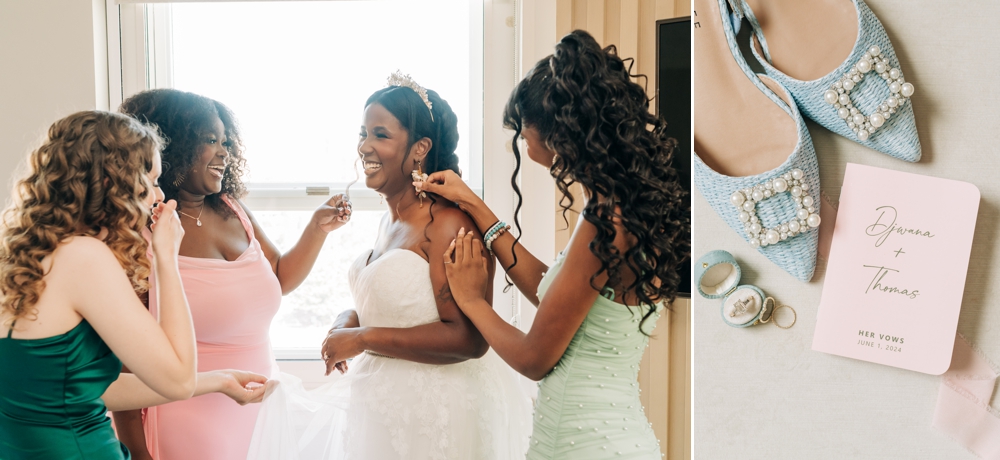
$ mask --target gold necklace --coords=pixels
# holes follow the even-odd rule
[[[196,224],[199,228],[200,227],[202,226],[202,222],[200,219],[205,207],[205,203],[203,201],[201,208],[201,209],[197,217],[188,214],[183,212],[178,208],[177,211],[180,214],[196,220]]]

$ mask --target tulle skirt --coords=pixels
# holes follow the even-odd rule
[[[331,376],[332,382],[307,392],[298,378],[282,373],[262,404],[251,441],[248,460],[388,460],[487,459],[506,460],[525,457],[531,430],[531,400],[518,375],[491,350],[483,358],[450,365],[430,365],[372,355],[365,353],[353,360],[347,374]]]

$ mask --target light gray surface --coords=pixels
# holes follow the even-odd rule
[[[695,259],[713,249],[726,249],[741,263],[744,283],[752,283],[798,311],[798,323],[789,331],[766,325],[737,330],[722,324],[718,301],[693,296],[693,438],[695,459],[971,459],[976,457],[930,426],[941,378],[811,351],[813,333],[826,265],[821,259],[812,283],[799,283],[751,248],[716,215],[696,190],[693,199],[693,255]],[[818,153],[823,191],[837,202],[846,163],[851,162],[971,182],[980,188],[982,197],[958,331],[1000,363],[1000,260],[996,241],[1000,204],[1000,42],[996,20],[1000,15],[1000,2],[986,0],[958,3],[920,0],[872,0],[867,3],[883,23],[893,43],[907,80],[917,87],[912,99],[924,155],[919,164],[906,163],[854,144],[811,123],[809,127]]]

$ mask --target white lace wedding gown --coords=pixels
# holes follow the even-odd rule
[[[484,357],[450,365],[429,365],[363,353],[351,361],[347,374],[333,373],[328,384],[311,391],[304,390],[299,379],[283,373],[277,378],[280,382],[265,399],[257,420],[248,458],[252,460],[300,460],[345,459],[355,460],[488,459],[504,460],[524,458],[531,429],[531,400],[513,370],[491,350]],[[361,326],[405,328],[439,320],[427,262],[415,252],[394,248],[366,266],[369,252],[360,257],[350,269],[350,284]]]

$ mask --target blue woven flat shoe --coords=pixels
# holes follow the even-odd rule
[[[905,81],[893,47],[880,21],[862,0],[852,0],[857,14],[858,33],[851,53],[839,67],[822,77],[811,81],[801,81],[787,75],[772,65],[771,53],[759,22],[744,0],[739,0],[739,5],[734,10],[734,22],[745,16],[753,28],[751,50],[768,75],[787,89],[804,115],[826,128],[857,143],[905,161],[916,162],[921,158],[921,148],[914,119],[911,97],[915,86]]]
[[[730,85],[700,86],[722,72],[717,69],[695,66],[695,147],[693,179],[696,187],[720,217],[750,245],[798,280],[809,281],[814,273],[818,241],[820,181],[816,153],[803,119],[795,105],[785,103],[792,100],[791,95],[776,83],[771,83],[784,97],[778,95],[757,75],[748,66],[736,44],[734,27],[730,20],[726,0],[695,0],[695,8],[703,25],[695,31],[696,54],[719,51],[723,46],[711,47],[711,41],[723,38],[711,35],[720,26],[733,59],[747,79],[768,98],[760,98],[753,88],[733,79]],[[732,140],[727,145],[729,152],[708,151],[709,139],[699,138],[699,124],[728,123],[716,115],[736,107],[715,108],[716,112],[698,106],[701,91],[711,91],[733,100],[733,104],[752,104],[751,113],[778,113],[774,123],[766,123],[761,130]],[[739,177],[721,173],[718,157],[753,162],[743,151],[732,152],[742,145],[779,136],[789,137],[785,148],[790,150],[772,151],[774,157],[785,158],[780,165],[768,171]],[[757,107],[774,103],[781,111],[775,111],[773,107]],[[727,129],[737,130],[736,124],[729,121]],[[796,136],[794,144],[790,142],[792,135]]]

